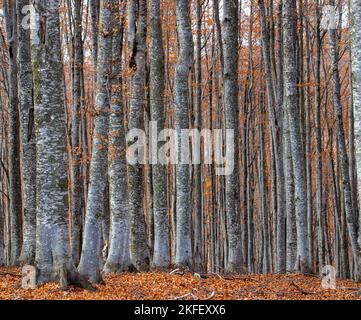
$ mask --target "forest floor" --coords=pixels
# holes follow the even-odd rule
[[[347,280],[337,280],[337,290],[326,290],[322,288],[320,279],[314,276],[292,275],[245,275],[235,276],[209,275],[204,278],[188,273],[183,274],[151,273],[125,274],[105,277],[105,283],[97,286],[97,292],[90,292],[72,287],[64,291],[55,284],[49,284],[33,289],[25,290],[21,288],[21,273],[19,269],[9,268],[0,268],[0,300],[6,299],[17,300],[126,300],[219,300],[346,300],[361,299],[360,295],[361,283],[357,283]]]

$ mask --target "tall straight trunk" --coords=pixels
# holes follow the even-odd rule
[[[202,271],[203,265],[202,234],[202,168],[201,164],[196,164],[194,167],[194,223],[194,267],[196,271]],[[195,86],[196,84],[195,93],[194,128],[200,130],[202,125],[201,113],[202,111],[202,70],[202,43],[201,39],[202,25],[202,5],[200,0],[197,0],[196,5],[196,46],[195,79]]]
[[[17,25],[18,31],[18,61],[19,73],[18,84],[20,89],[19,96],[19,105],[21,120],[21,131],[23,152],[22,157],[23,198],[24,213],[23,230],[23,243],[20,261],[23,264],[33,265],[35,258],[36,233],[36,154],[34,122],[33,83],[31,54],[30,33],[30,26],[24,28],[21,23],[25,16],[23,9],[25,6],[29,6],[30,0],[17,0],[17,9],[18,21]]]
[[[127,188],[127,171],[126,156],[124,150],[126,149],[125,128],[125,123],[124,119],[125,107],[123,102],[122,81],[121,73],[122,69],[123,36],[124,32],[124,16],[126,4],[122,0],[119,6],[114,6],[114,17],[115,21],[113,31],[114,31],[112,47],[112,53],[113,59],[111,85],[111,100],[110,104],[111,112],[110,117],[109,140],[109,187],[111,226],[109,248],[109,252],[104,269],[105,274],[116,273],[129,270],[131,264],[130,260],[129,241],[128,191]]]
[[[160,0],[150,0],[150,11],[150,74],[149,78],[150,82],[150,103],[151,121],[157,121],[157,133],[164,129],[166,117],[164,101],[164,88],[165,90],[164,73],[165,67],[161,13],[160,4]],[[170,225],[167,207],[167,195],[168,191],[167,184],[166,166],[158,163],[152,166],[153,203],[154,225],[154,244],[153,267],[158,268],[168,267],[170,264],[170,234],[169,229]],[[157,149],[152,151],[157,152]]]
[[[0,266],[4,266],[5,264],[5,247],[4,236],[5,216],[5,209],[4,202],[1,198],[0,200]],[[0,175],[0,180],[2,183],[2,175]],[[1,155],[1,150],[0,153]]]
[[[18,265],[21,251],[22,237],[22,207],[21,184],[20,151],[20,134],[19,107],[17,68],[18,37],[17,26],[17,18],[15,1],[11,0],[5,1],[5,15],[7,39],[8,43],[9,65],[9,177],[10,191],[9,189],[10,205],[10,226],[11,230],[10,245],[10,265]]]
[[[228,248],[228,258],[226,268],[226,272],[240,272],[242,264],[241,247],[240,217],[239,208],[239,167],[238,139],[239,131],[238,102],[238,60],[239,56],[238,43],[238,0],[231,0],[224,3],[223,12],[223,21],[222,38],[224,54],[223,90],[224,96],[225,130],[233,130],[234,134],[234,169],[232,173],[226,176],[226,217]]]
[[[265,5],[263,0],[258,1],[260,11],[262,35],[262,52],[265,63],[266,86],[268,99],[268,110],[270,122],[270,126],[272,141],[272,151],[275,170],[273,171],[274,175],[272,179],[276,190],[276,199],[277,209],[274,213],[276,217],[276,269],[278,273],[285,273],[286,269],[286,234],[285,230],[286,226],[285,203],[285,194],[284,171],[283,159],[282,134],[280,103],[283,98],[283,83],[279,81],[279,86],[276,94],[274,83],[272,76],[271,51],[270,47],[269,32],[267,27]],[[278,113],[274,112],[278,105]],[[283,69],[278,69],[280,73]],[[279,58],[282,54],[278,54]],[[282,63],[279,60],[278,64]]]
[[[352,74],[353,94],[355,121],[355,142],[356,156],[358,184],[358,194],[360,197],[361,191],[361,168],[360,164],[361,160],[360,156],[361,144],[360,130],[361,126],[360,120],[361,118],[360,114],[361,94],[361,37],[359,32],[361,25],[361,1],[357,0],[351,0],[351,35],[352,65]],[[351,186],[346,181],[349,176],[347,156],[346,146],[343,146],[345,150],[343,150],[345,154],[343,160],[344,163],[343,174],[345,193],[346,216],[349,234],[352,248],[355,267],[354,276],[357,280],[361,280],[361,234],[360,230],[361,220],[361,215],[359,215],[359,222],[357,222],[356,216],[351,209],[352,205],[351,190]],[[336,44],[335,30],[331,35],[335,43],[333,51],[334,60],[338,61],[338,54]],[[337,91],[337,78],[338,72],[334,68],[334,85],[335,95],[340,96],[339,87]],[[338,121],[338,126],[342,126],[342,112],[341,103],[339,100]],[[342,131],[338,133],[342,135]],[[343,128],[338,127],[339,130]]]
[[[176,257],[175,261],[177,265],[193,267],[193,260],[191,236],[191,228],[190,187],[190,178],[189,165],[180,163],[180,158],[182,154],[181,129],[188,129],[189,125],[189,107],[190,103],[188,90],[189,86],[189,76],[193,60],[193,42],[190,18],[189,13],[189,2],[185,0],[176,0],[177,27],[179,40],[179,54],[176,68],[174,89],[175,91],[175,128],[177,132],[178,164],[176,170],[176,191],[177,195],[176,212],[177,223],[176,228]]]
[[[320,20],[319,1],[317,1],[316,10],[316,15],[315,19],[316,23],[315,27],[316,35],[316,52],[315,69],[314,73],[316,87],[315,90],[315,120],[316,142],[316,208],[318,228],[317,231],[317,242],[318,262],[319,272],[321,272],[325,263],[324,250],[324,237],[323,233],[324,215],[322,203],[323,203],[323,192],[322,183],[323,179],[322,172],[322,142],[321,119],[321,78],[320,74],[321,58],[321,48],[322,44],[321,41]]]
[[[37,191],[37,220],[36,243],[36,254],[37,280],[39,284],[58,279],[62,287],[67,286],[72,283],[89,289],[93,287],[77,272],[71,256],[67,218],[68,210],[68,184],[65,117],[64,106],[64,94],[63,71],[61,51],[59,10],[60,4],[59,0],[40,1],[39,9],[40,21],[40,42],[41,62],[39,67],[40,73],[40,83],[41,103],[35,108],[35,123],[37,147],[37,175],[36,179]]]
[[[306,81],[307,85],[305,95],[305,124],[306,128],[305,137],[306,170],[307,180],[307,201],[308,223],[308,241],[310,249],[309,259],[313,270],[314,263],[313,252],[313,236],[312,238],[313,230],[313,212],[312,173],[312,162],[311,155],[312,151],[311,130],[311,90],[310,86],[311,78],[311,54],[310,33],[310,29],[309,22],[307,21],[305,22],[306,52]],[[308,0],[305,0],[305,7],[308,8]]]
[[[296,37],[297,31],[296,0],[285,0],[283,4],[284,33],[285,77],[285,105],[289,120],[291,146],[293,165],[295,188],[295,205],[297,233],[297,247],[296,270],[306,274],[310,271],[307,220],[307,211],[306,186],[305,157],[303,152],[301,132],[300,131],[300,123],[299,102],[297,92]]]
[[[269,221],[269,207],[267,201],[267,180],[265,172],[266,166],[266,145],[264,122],[265,121],[264,116],[265,110],[264,103],[264,98],[262,95],[262,99],[260,102],[260,113],[261,119],[259,127],[260,144],[259,159],[260,191],[260,195],[262,219],[263,240],[262,257],[262,273],[267,274],[271,271],[270,246]]]
[[[295,185],[293,169],[292,155],[291,146],[289,125],[289,121],[287,113],[283,116],[285,117],[284,121],[285,125],[283,129],[284,131],[284,159],[285,170],[286,200],[286,216],[287,220],[286,227],[286,266],[288,272],[293,272],[295,266],[297,251],[297,232],[296,227],[295,204]]]
[[[136,129],[144,129],[145,86],[145,63],[147,20],[147,9],[145,0],[136,1],[132,0],[129,4],[128,13],[129,11],[128,22],[128,41],[131,54],[130,61],[130,66],[135,72],[131,81],[131,90],[130,111],[128,127],[129,130]],[[147,244],[147,240],[145,220],[145,215],[143,202],[138,199],[143,199],[144,193],[144,170],[143,165],[138,163],[133,165],[128,165],[128,182],[129,204],[130,228],[130,251],[132,262],[138,271],[145,271],[149,269],[150,260],[150,253]]]
[[[111,66],[112,56],[110,53],[112,49],[113,23],[113,13],[112,8],[115,4],[115,0],[105,0],[101,2],[100,12],[99,39],[98,45],[99,61],[97,72],[96,107],[96,113],[94,123],[94,133],[92,153],[90,168],[89,186],[82,248],[81,257],[78,269],[81,274],[88,277],[93,282],[100,282],[102,279],[100,272],[100,266],[101,258],[100,254],[101,240],[102,218],[104,211],[106,198],[105,194],[107,186],[108,152],[108,137],[109,121],[110,93],[109,83],[111,72]]]
[[[92,56],[94,72],[94,78],[95,82],[97,81],[96,76],[97,78],[97,71],[96,73],[98,62],[98,44],[99,30],[100,4],[100,0],[89,0],[90,13],[91,17],[91,21],[92,41]]]
[[[74,2],[74,13],[73,11],[74,23],[74,50],[73,99],[72,114],[71,137],[71,153],[72,157],[71,162],[71,187],[70,191],[71,195],[71,243],[73,260],[76,265],[79,263],[81,250],[82,211],[83,207],[83,183],[81,173],[81,111],[83,103],[82,81],[83,57],[82,28],[82,0]]]

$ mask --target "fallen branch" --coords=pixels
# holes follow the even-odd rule
[[[21,278],[21,275],[9,272],[0,272],[0,275],[3,276],[10,276],[14,277]]]
[[[312,292],[309,292],[304,290],[299,286],[292,281],[290,284],[290,286],[292,286],[297,289],[300,293],[306,295],[311,295],[316,293]]]
[[[169,273],[170,275],[175,274],[180,271],[181,271],[180,268],[177,268],[175,269]]]
[[[210,300],[215,297],[216,293],[217,292],[213,291],[210,296],[205,299],[206,300]]]
[[[199,300],[197,296],[196,296],[192,293],[188,293],[182,296],[176,297],[175,296],[175,300],[182,300],[187,297],[192,297],[193,300]]]

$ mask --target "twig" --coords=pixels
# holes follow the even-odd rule
[[[187,297],[189,297],[189,296],[193,298],[193,300],[199,300],[197,296],[196,296],[192,293],[188,293],[182,296],[176,297],[175,296],[175,300],[181,300]]]
[[[297,285],[292,281],[290,284],[290,286],[292,286],[296,288],[299,292],[305,295],[314,294],[316,293],[306,291],[302,289],[302,288]]]
[[[175,269],[169,273],[171,275],[176,273],[180,271],[180,268],[177,268]]]
[[[205,299],[206,300],[211,300],[213,297],[214,299],[214,297],[216,293],[217,292],[213,291],[210,296]]]

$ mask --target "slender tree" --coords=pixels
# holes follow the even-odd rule
[[[24,9],[30,4],[30,0],[18,0],[16,4],[18,19],[17,27],[18,29],[18,61],[19,75],[18,79],[19,93],[19,104],[21,129],[22,145],[23,150],[22,155],[23,200],[24,211],[23,214],[24,218],[23,225],[23,244],[20,258],[20,262],[24,264],[33,265],[35,258],[36,234],[36,148],[35,144],[33,83],[30,36],[31,30],[30,20],[25,20],[26,16]]]
[[[241,271],[242,260],[241,251],[240,216],[239,209],[239,184],[238,167],[239,163],[238,144],[239,125],[238,108],[238,60],[239,56],[238,43],[238,0],[232,0],[224,3],[223,12],[223,23],[222,36],[224,60],[223,87],[224,96],[225,124],[225,129],[234,131],[234,171],[226,177],[226,188],[225,192],[227,229],[228,251],[228,262],[226,268],[227,272],[237,272]]]
[[[164,129],[166,115],[164,101],[164,94],[165,84],[164,80],[165,62],[165,58],[163,44],[163,37],[161,15],[160,0],[151,0],[149,4],[150,8],[150,73],[149,77],[150,85],[150,98],[151,120],[157,123],[157,133]],[[157,268],[168,267],[170,263],[170,249],[169,216],[167,206],[167,184],[166,167],[161,164],[152,165],[153,199],[154,227],[154,244],[153,265]],[[157,150],[156,146],[152,151],[157,155]]]
[[[88,277],[93,282],[100,282],[102,279],[100,271],[101,253],[101,225],[104,212],[106,198],[105,195],[107,184],[108,156],[108,137],[109,123],[110,91],[111,59],[113,28],[113,10],[112,8],[115,4],[115,0],[105,0],[101,2],[100,11],[100,23],[99,28],[97,82],[96,97],[96,106],[94,124],[93,150],[90,168],[90,180],[87,203],[82,250],[81,257],[78,269],[81,274]]]
[[[175,82],[174,86],[175,94],[175,128],[177,132],[178,164],[176,170],[176,192],[177,196],[176,209],[176,265],[193,267],[193,258],[191,238],[190,189],[189,187],[190,179],[189,165],[180,163],[180,159],[182,154],[181,130],[189,128],[189,106],[190,102],[189,97],[189,76],[192,66],[194,49],[189,12],[189,5],[188,1],[182,0],[176,0],[177,27],[179,42],[179,49],[178,60],[175,73]]]
[[[144,129],[144,117],[145,91],[145,69],[146,47],[147,17],[147,8],[145,0],[137,1],[133,0],[129,2],[128,15],[128,41],[131,54],[129,67],[133,72],[131,83],[130,112],[129,116],[128,129]],[[130,251],[132,262],[136,269],[140,271],[145,271],[149,269],[150,261],[150,254],[147,241],[144,206],[142,201],[144,193],[144,172],[142,164],[137,163],[133,165],[128,165],[128,183],[129,205],[130,231]]]
[[[11,233],[10,242],[10,262],[13,266],[18,264],[21,251],[22,237],[22,208],[21,185],[20,150],[20,129],[19,110],[18,79],[17,75],[18,69],[17,61],[18,43],[18,34],[16,6],[16,2],[12,0],[6,0],[4,8],[8,46],[8,54],[10,67],[9,70],[9,141],[9,182],[10,188],[9,192],[10,204],[10,229]]]
[[[307,234],[308,230],[307,225],[307,213],[306,184],[305,159],[303,151],[299,122],[300,118],[297,89],[296,40],[297,28],[297,13],[295,0],[284,0],[283,5],[284,50],[285,60],[284,80],[285,86],[285,107],[289,118],[290,136],[290,141],[292,156],[293,171],[295,187],[295,205],[297,233],[297,250],[296,265],[295,269],[301,272],[306,273],[310,272],[309,253],[309,247]]]
[[[71,163],[71,242],[73,259],[76,265],[79,263],[81,250],[81,238],[83,201],[83,184],[81,174],[81,111],[83,104],[83,90],[82,86],[83,66],[83,51],[82,28],[82,1],[75,1],[73,10],[74,28],[74,56],[73,79],[73,98],[72,115],[71,138],[71,154],[72,156]]]
[[[355,121],[354,125],[355,131],[355,146],[358,187],[358,195],[360,198],[361,192],[361,116],[361,36],[359,31],[361,26],[361,0],[350,0],[351,10],[350,9],[351,16],[351,23],[350,27],[351,32],[350,37],[351,35],[352,75],[353,99],[354,117]],[[361,277],[361,235],[360,229],[361,223],[361,216],[359,213],[358,230],[358,247],[354,253],[356,270],[355,275],[359,281]],[[353,230],[355,231],[355,226],[352,226]],[[354,225],[357,221],[353,221]]]
[[[127,170],[125,148],[126,150],[125,129],[125,124],[124,119],[125,107],[123,102],[122,81],[121,73],[122,71],[122,58],[123,46],[125,2],[121,1],[120,6],[114,5],[114,31],[112,47],[113,57],[113,67],[111,81],[111,100],[110,104],[111,112],[110,117],[109,140],[109,189],[110,203],[111,225],[109,252],[104,269],[105,274],[127,271],[131,267],[129,245],[129,227],[127,177]]]

